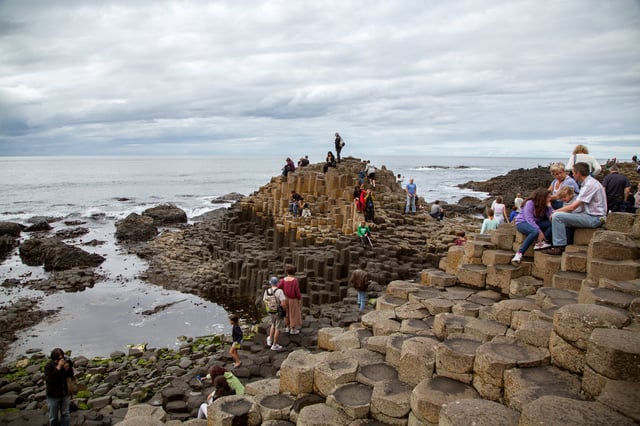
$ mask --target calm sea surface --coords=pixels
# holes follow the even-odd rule
[[[42,309],[60,309],[59,313],[33,328],[23,331],[10,349],[9,359],[18,357],[28,349],[39,348],[46,352],[57,346],[72,350],[74,355],[107,356],[112,350],[126,350],[126,344],[148,343],[152,347],[174,347],[180,335],[197,336],[228,332],[227,313],[218,305],[195,296],[169,291],[146,283],[137,277],[147,268],[145,262],[122,251],[114,242],[115,221],[161,203],[172,203],[185,210],[190,218],[220,207],[211,203],[212,199],[231,192],[251,194],[279,173],[284,161],[280,157],[206,158],[116,158],[94,157],[0,157],[0,220],[24,223],[36,216],[51,216],[80,221],[91,231],[75,242],[98,240],[106,242],[100,246],[83,248],[107,257],[100,269],[107,279],[80,293],[60,293],[46,297],[40,292],[21,287],[11,288],[0,287],[0,307],[20,297],[38,298]],[[376,167],[385,166],[396,174],[414,178],[419,194],[429,201],[439,199],[451,203],[465,195],[486,196],[456,186],[471,180],[485,180],[513,169],[549,165],[554,159],[519,158],[433,157],[369,157]],[[0,265],[0,283],[9,278],[32,279],[47,276],[41,267],[27,267],[21,263],[17,251]],[[171,302],[177,302],[169,308],[151,316],[142,316],[142,311]],[[67,227],[60,221],[52,224],[54,232]]]

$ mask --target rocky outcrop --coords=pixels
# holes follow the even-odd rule
[[[25,227],[22,225],[17,223],[11,222],[2,221],[0,224],[0,236],[5,236],[5,235],[9,236],[13,238],[19,238],[22,231]]]
[[[89,253],[77,247],[69,245],[55,238],[42,239],[36,238],[32,238],[20,244],[19,251],[21,259],[26,265],[33,266],[44,265],[45,271],[60,271],[70,269],[76,267],[94,267],[98,266],[105,260],[104,257],[94,253]]]
[[[187,222],[187,215],[183,210],[172,204],[163,204],[145,210],[142,214],[142,216],[147,216],[152,218],[155,226],[164,226],[178,224]]]
[[[116,223],[115,228],[116,226],[115,236],[118,241],[125,242],[133,242],[148,241],[155,237],[158,233],[158,231],[153,218],[149,216],[141,216],[135,213],[131,213],[124,219]]]

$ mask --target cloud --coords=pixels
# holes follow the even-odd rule
[[[640,7],[634,0],[607,2],[576,0],[560,2],[517,1],[399,2],[367,1],[342,2],[232,1],[83,2],[79,1],[27,2],[9,0],[0,3],[0,96],[0,155],[67,154],[235,154],[247,152],[289,155],[293,148],[319,155],[331,147],[332,133],[339,130],[348,140],[351,151],[384,155],[402,153],[487,155],[498,151],[503,155],[564,156],[578,140],[593,140],[592,152],[600,156],[630,156],[640,144]]]

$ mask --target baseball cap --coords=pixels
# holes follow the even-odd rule
[[[274,286],[278,285],[279,281],[279,280],[276,276],[270,278],[269,283],[273,286]]]

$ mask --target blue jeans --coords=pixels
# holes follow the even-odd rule
[[[412,213],[416,213],[415,196],[412,197],[408,195],[407,194],[406,201],[405,213],[408,213],[411,207],[411,209]]]
[[[553,246],[567,246],[567,227],[576,228],[595,228],[600,227],[603,223],[600,219],[600,217],[594,216],[584,213],[578,213],[558,212],[553,214],[552,219]]]
[[[528,248],[537,240],[538,234],[538,229],[532,225],[526,222],[516,224],[516,229],[521,233],[527,235],[525,239],[518,250],[519,253],[525,253]],[[550,240],[551,238],[551,222],[546,219],[538,223],[539,228],[545,234],[545,239]]]
[[[70,422],[70,396],[66,396],[62,398],[57,398],[47,397],[47,402],[49,410],[49,426],[69,426]],[[58,411],[61,415],[61,420],[58,422]]]
[[[359,308],[359,310],[362,311],[364,310],[367,303],[368,296],[368,292],[366,291],[362,291],[358,290],[357,292],[358,298],[357,297]]]
[[[297,202],[291,202],[289,205],[289,211],[292,212],[293,216],[298,216],[298,210],[299,206]]]

